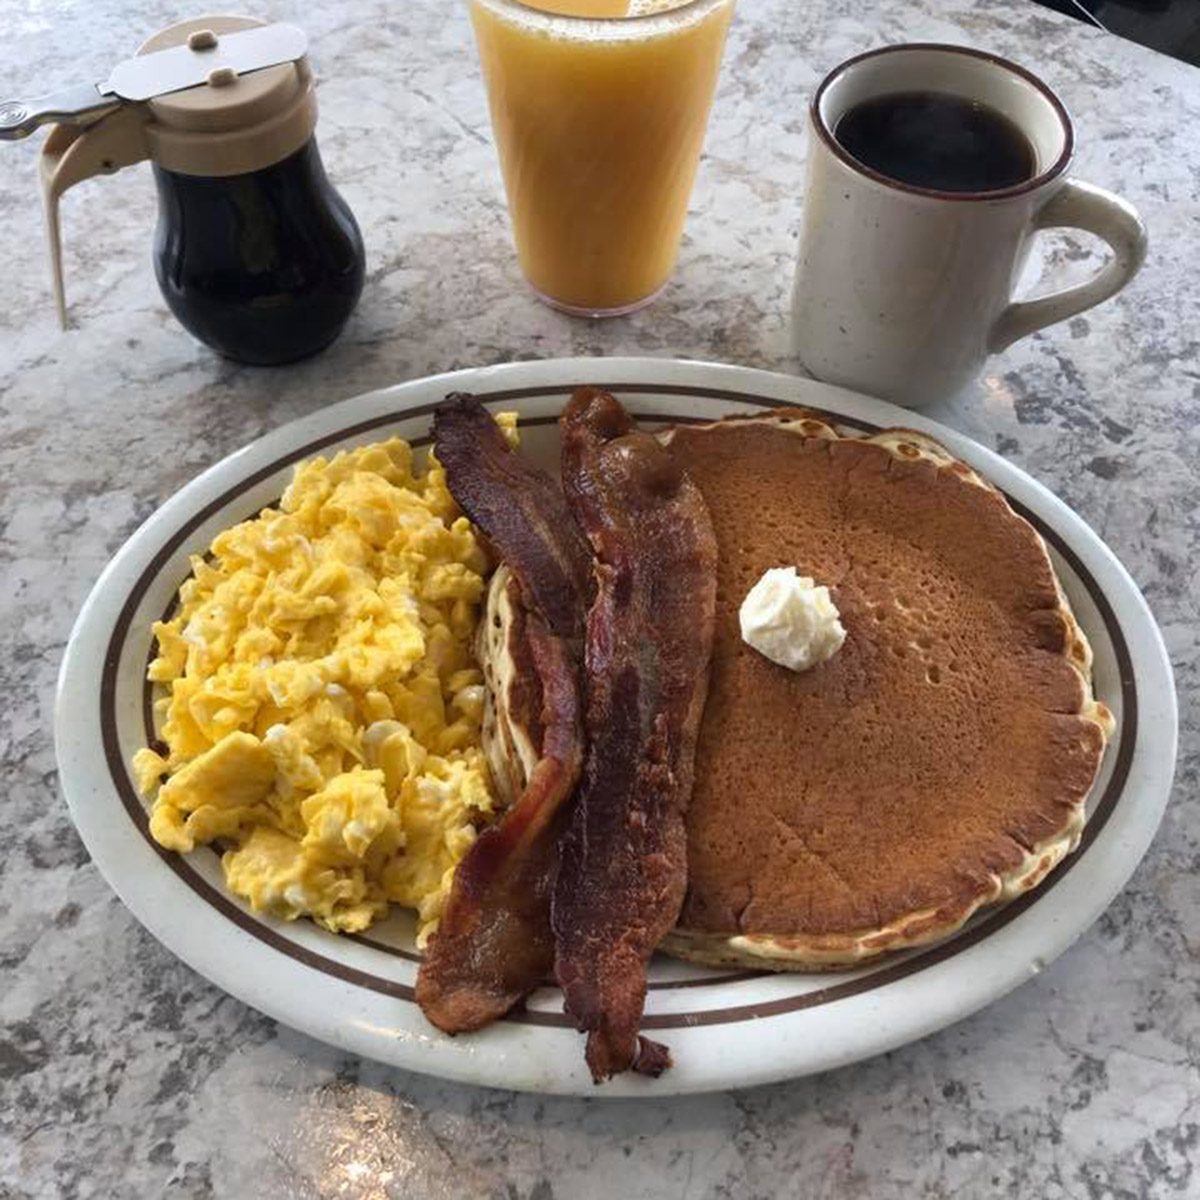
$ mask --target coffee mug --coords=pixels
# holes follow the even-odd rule
[[[883,48],[849,59],[826,76],[811,102],[807,190],[793,304],[793,344],[805,369],[818,378],[915,407],[954,395],[974,380],[987,357],[1040,328],[1067,319],[1108,299],[1132,278],[1144,259],[1147,234],[1134,208],[1116,195],[1067,176],[1074,146],[1073,126],[1064,105],[1048,87],[1025,69],[989,53],[951,45],[911,44]],[[872,101],[918,93],[958,98],[1001,117],[1028,142],[1029,176],[992,190],[948,190],[905,182],[864,164],[837,140],[838,125],[847,114]],[[1084,229],[1107,242],[1114,256],[1090,281],[1034,300],[1014,301],[1012,295],[1036,231],[1059,227]]]

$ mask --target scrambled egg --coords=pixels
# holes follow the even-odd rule
[[[396,439],[299,464],[279,506],[218,535],[207,557],[192,559],[192,576],[181,588],[178,615],[153,627],[159,649],[148,676],[169,691],[158,703],[163,753],[142,748],[132,762],[139,789],[153,798],[150,832],[165,848],[187,853],[199,845],[219,841],[227,886],[257,909],[289,920],[306,914],[332,931],[359,931],[385,915],[391,902],[418,910],[420,944],[435,929],[455,867],[494,808],[479,738],[485,688],[471,650],[488,563],[468,521],[459,514],[436,460],[416,474],[409,445]],[[515,415],[500,420],[515,441]]]

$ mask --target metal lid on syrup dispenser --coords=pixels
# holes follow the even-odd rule
[[[268,26],[257,19],[239,16],[211,16],[184,21],[162,30],[144,42],[128,66],[158,59],[163,52],[185,51],[196,68],[206,69],[203,84],[156,94],[146,102],[149,118],[144,127],[149,157],[166,169],[186,174],[225,176],[255,171],[290,156],[308,140],[316,125],[316,100],[312,73],[304,54],[303,33],[289,26]],[[244,31],[261,31],[258,49],[266,57],[299,50],[294,59],[246,71],[239,70],[236,63],[222,61],[222,50],[244,40]]]

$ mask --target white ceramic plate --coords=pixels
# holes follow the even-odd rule
[[[161,507],[126,544],[100,578],[79,616],[60,672],[55,737],[62,783],[74,820],[97,866],[138,919],[173,952],[219,986],[270,1016],[338,1047],[409,1069],[478,1084],[546,1092],[612,1096],[681,1093],[755,1084],[831,1068],[893,1048],[966,1016],[1035,974],[1093,922],[1125,883],[1151,841],[1169,794],[1176,746],[1176,709],[1171,673],[1159,632],[1138,590],[1116,558],[1078,517],[1043,487],[991,451],[908,411],[816,382],[730,366],[645,359],[580,359],[516,364],[432,377],[351,399],[269,434],[208,470]],[[584,1068],[581,1040],[562,1015],[559,996],[547,989],[532,996],[527,1010],[477,1035],[447,1038],[426,1025],[412,997],[416,970],[411,921],[399,916],[359,938],[334,936],[305,921],[286,923],[260,918],[223,889],[216,854],[205,849],[185,858],[160,851],[153,842],[126,765],[148,736],[149,691],[144,682],[152,622],[166,611],[188,571],[188,554],[205,549],[216,532],[277,500],[296,460],[392,435],[427,442],[431,408],[453,389],[477,392],[490,406],[520,411],[525,453],[551,457],[556,441],[553,419],[575,384],[609,385],[635,414],[649,420],[709,417],[783,404],[819,409],[844,426],[861,429],[901,425],[927,431],[997,484],[1046,537],[1072,604],[1095,650],[1096,690],[1120,722],[1090,803],[1090,819],[1081,847],[1037,891],[999,910],[989,910],[947,943],[838,975],[769,975],[703,969],[660,959],[653,964],[645,1027],[671,1044],[676,1066],[656,1082],[628,1075],[595,1090]]]

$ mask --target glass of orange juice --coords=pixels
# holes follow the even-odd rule
[[[673,268],[735,0],[469,0],[520,264],[539,298],[572,314],[598,317],[626,314],[650,302],[665,284]]]

